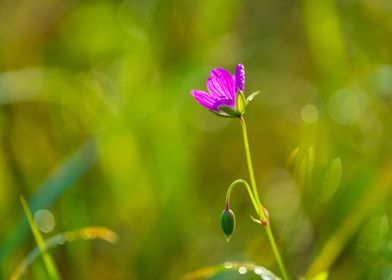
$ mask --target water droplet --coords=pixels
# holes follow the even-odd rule
[[[225,262],[224,267],[227,269],[231,269],[233,266],[234,265],[230,262]]]
[[[59,245],[63,245],[65,242],[66,241],[64,236],[60,236],[57,241],[57,242]]]
[[[263,269],[259,267],[258,267],[253,271],[258,275],[262,275],[263,273]]]
[[[246,274],[247,272],[247,268],[243,266],[241,266],[240,268],[239,266],[238,272],[241,274]]]

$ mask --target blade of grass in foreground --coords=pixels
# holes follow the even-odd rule
[[[41,254],[47,271],[51,279],[59,280],[61,278],[59,274],[56,266],[53,260],[49,254],[47,252],[46,245],[44,240],[42,236],[36,226],[35,226],[31,211],[30,210],[26,201],[23,196],[20,196],[20,200],[26,216],[31,229]]]
[[[87,227],[77,230],[64,232],[56,235],[46,240],[45,239],[45,244],[46,250],[62,245],[66,242],[69,242],[82,239],[85,240],[101,239],[110,243],[116,243],[118,239],[117,234],[109,229],[104,227]],[[23,261],[19,263],[9,280],[17,280],[22,274],[31,264],[35,259],[41,255],[41,251],[39,247],[36,247],[25,257]]]
[[[310,277],[322,271],[330,268],[343,250],[346,244],[350,238],[356,231],[368,214],[370,210],[389,194],[392,192],[392,162],[387,162],[377,178],[373,187],[369,187],[363,194],[361,198],[353,208],[343,220],[341,224],[336,226],[336,229],[318,253],[310,265],[306,274],[306,276]]]
[[[75,182],[81,178],[86,172],[88,172],[95,163],[97,158],[95,139],[93,138],[84,143],[74,154],[69,157],[43,182],[38,191],[29,201],[30,208],[35,211],[41,208],[47,208],[63,193],[69,188],[73,187]],[[0,246],[0,267],[5,264],[6,260],[22,243],[26,237],[28,232],[28,226],[25,220],[21,217],[18,223],[13,227],[8,230],[6,235]],[[1,268],[0,270],[0,280],[2,275]]]

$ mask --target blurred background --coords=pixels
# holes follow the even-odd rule
[[[235,65],[242,62],[246,68],[245,95],[260,89],[261,94],[248,106],[246,116],[257,181],[262,199],[269,210],[275,235],[292,279],[328,271],[330,279],[388,279],[392,273],[392,157],[392,2],[388,0],[258,1],[221,0],[195,1],[154,0],[96,1],[56,0],[1,0],[0,8],[0,279],[8,279],[17,266],[36,245],[19,200],[21,194],[27,199],[37,224],[45,239],[62,232],[90,226],[104,226],[119,234],[118,243],[110,244],[100,240],[76,240],[54,248],[50,252],[63,279],[176,279],[199,268],[229,261],[249,261],[280,274],[263,230],[248,217],[254,213],[244,188],[235,189],[231,203],[237,217],[237,229],[228,244],[220,228],[219,216],[224,207],[225,192],[232,181],[239,178],[248,179],[240,125],[237,120],[218,118],[197,104],[189,94],[191,89],[205,90],[205,82],[211,69],[222,66],[234,73]],[[37,258],[26,270],[21,279],[48,279],[42,260]],[[225,274],[210,279],[248,279],[249,274],[232,276]]]

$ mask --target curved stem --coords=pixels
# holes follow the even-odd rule
[[[263,206],[260,201],[259,195],[257,190],[255,178],[253,168],[250,151],[246,125],[244,118],[242,116],[239,118],[241,123],[244,143],[247,162],[251,184],[253,194],[258,207],[257,207],[260,218],[262,220],[268,221],[269,220]],[[269,222],[267,222],[264,226],[267,236],[276,260],[280,269],[283,280],[287,280],[288,278],[285,268],[278,249]]]
[[[249,185],[245,180],[241,179],[236,179],[229,187],[226,196],[225,207],[226,205],[226,210],[229,209],[230,197],[232,191],[235,186],[239,184],[243,184],[247,189],[249,196],[255,209],[256,213],[259,213],[258,206],[251,189]]]

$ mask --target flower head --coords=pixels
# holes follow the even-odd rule
[[[243,112],[238,109],[237,99],[239,94],[243,99],[242,91],[244,90],[245,80],[245,71],[243,65],[239,64],[236,68],[236,74],[234,75],[222,68],[217,68],[212,70],[206,84],[209,93],[198,90],[192,90],[191,94],[197,102],[211,111],[223,116],[230,117],[240,116]]]

